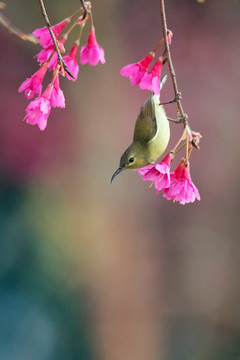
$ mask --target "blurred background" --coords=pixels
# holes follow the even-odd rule
[[[189,116],[191,128],[202,133],[201,151],[194,150],[191,157],[191,176],[200,193],[202,201],[183,206],[164,199],[145,183],[135,171],[122,172],[110,186],[110,178],[118,166],[121,154],[131,142],[135,120],[142,104],[150,93],[131,86],[129,80],[119,75],[121,67],[140,60],[153,49],[162,36],[159,0],[121,0],[100,2],[92,0],[93,13],[98,43],[105,49],[106,64],[93,67],[88,65],[80,66],[79,79],[74,83],[62,77],[60,83],[66,98],[66,109],[52,109],[45,132],[23,122],[28,101],[17,89],[23,81],[38,69],[35,57],[41,46],[22,41],[1,28],[1,54],[0,58],[1,84],[0,181],[0,360],[156,360],[240,360],[240,319],[239,164],[239,113],[240,3],[235,0],[207,0],[202,5],[194,0],[167,0],[166,7],[168,26],[174,34],[171,50],[184,109]],[[11,22],[27,33],[44,26],[38,1],[26,0],[8,0],[4,13]],[[52,25],[72,14],[79,7],[79,0],[44,1]],[[171,124],[170,150],[182,132],[182,125]],[[164,102],[173,98],[172,84],[169,76],[161,96]],[[167,115],[176,118],[176,105],[166,105]],[[65,46],[68,53],[77,35],[74,31]],[[83,34],[82,45],[87,42],[88,25]],[[162,74],[169,73],[166,65]],[[51,80],[49,73],[45,85]]]

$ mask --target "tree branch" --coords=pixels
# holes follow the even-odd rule
[[[39,0],[40,5],[42,12],[42,14],[51,36],[58,56],[58,63],[63,66],[64,70],[68,73],[68,75],[74,78],[74,77],[70,71],[69,71],[65,62],[64,61],[58,46],[56,38],[51,27],[51,25],[47,15],[46,10],[44,5],[43,0]]]
[[[181,93],[179,92],[176,78],[176,74],[173,66],[167,35],[168,37],[168,31],[167,27],[166,16],[164,0],[159,0],[160,2],[160,10],[162,22],[162,28],[165,46],[165,54],[167,58],[168,62],[169,69],[172,80],[175,95],[175,99],[174,99],[177,104],[178,120],[179,123],[183,123],[185,128],[187,127],[190,132],[192,139],[192,145],[199,149],[199,137],[198,135],[198,140],[195,138],[197,133],[193,132],[190,128],[188,122],[188,117],[186,113],[184,112],[183,107],[181,101]]]
[[[88,9],[87,8],[84,0],[80,0],[82,7],[84,11],[82,18],[83,21],[87,16],[88,12]]]
[[[23,40],[28,41],[29,41],[36,44],[39,42],[38,39],[31,34],[27,34],[23,32],[19,29],[13,25],[11,23],[1,11],[0,14],[0,24],[4,27],[11,33]],[[4,9],[3,3],[0,3],[1,4],[0,9]]]
[[[171,75],[174,91],[179,113],[180,113],[181,119],[185,126],[187,125],[187,116],[184,112],[183,107],[181,101],[181,95],[178,89],[178,87],[176,79],[176,74],[173,65],[168,41],[167,36],[167,31],[168,33],[167,26],[166,17],[164,0],[160,0],[160,7],[162,23],[162,29],[164,38],[165,48],[165,52],[168,62],[169,70]]]

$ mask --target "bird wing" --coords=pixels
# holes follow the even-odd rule
[[[154,103],[153,96],[150,96],[147,100],[142,106],[136,122],[134,133],[134,137],[133,140],[142,143],[146,143],[152,139],[156,134],[157,130],[157,124],[155,114],[155,107]]]

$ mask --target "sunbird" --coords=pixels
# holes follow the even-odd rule
[[[111,181],[121,172],[126,169],[137,169],[155,163],[165,150],[168,144],[170,137],[170,132],[169,121],[167,118],[163,105],[160,105],[159,95],[152,94],[145,102],[142,106],[135,125],[133,140],[132,144],[127,148],[121,157],[119,166],[112,176]],[[163,78],[161,85],[165,82]]]

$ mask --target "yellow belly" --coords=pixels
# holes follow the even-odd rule
[[[163,106],[156,105],[155,107],[157,123],[157,132],[156,134],[148,143],[149,163],[155,163],[157,159],[161,156],[166,149],[169,142],[170,136],[170,129],[169,122],[166,116]]]

